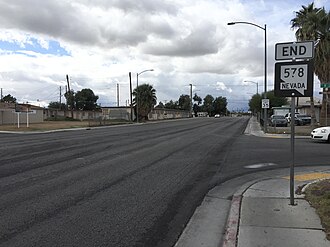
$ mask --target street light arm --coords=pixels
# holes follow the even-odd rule
[[[231,22],[226,24],[229,25],[242,24],[246,24],[255,26],[263,30],[267,29],[266,28],[266,26],[264,27],[258,25],[254,23],[248,22]]]
[[[154,71],[154,69],[149,69],[142,71],[138,73],[137,72],[137,76],[138,76],[143,73],[150,71]]]
[[[258,94],[258,89],[259,85],[258,87],[258,82],[251,81],[247,80],[244,80],[244,82],[250,82],[256,84],[257,88],[257,96]]]
[[[247,80],[244,80],[244,82],[250,82],[256,84],[258,84],[258,82],[251,81]]]

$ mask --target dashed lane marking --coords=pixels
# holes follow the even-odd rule
[[[244,167],[244,168],[251,169],[255,169],[271,166],[275,166],[278,164],[270,163],[259,163],[261,164],[256,164],[245,166]]]

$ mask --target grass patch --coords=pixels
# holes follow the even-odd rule
[[[317,213],[321,219],[322,225],[325,229],[326,235],[328,240],[330,240],[330,179],[326,179],[315,183],[307,187],[307,188],[305,192],[306,198],[309,202],[316,210]]]

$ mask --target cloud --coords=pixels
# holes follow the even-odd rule
[[[115,47],[134,46],[147,40],[148,36],[153,34],[160,37],[170,37],[174,31],[167,23],[159,18],[154,18],[157,13],[175,14],[177,10],[173,4],[160,1],[87,1],[83,0],[79,1],[47,1],[31,0],[29,1],[19,0],[7,2],[5,1],[0,1],[0,27],[4,28],[24,30],[29,33],[38,34],[87,46],[99,46],[105,49],[111,49]],[[36,15],[36,5],[38,9],[38,13]]]
[[[246,103],[250,93],[256,91],[254,86],[239,87],[244,80],[258,81],[262,84],[264,76],[264,31],[255,27],[244,25],[226,26],[229,21],[248,21],[261,25],[267,24],[268,78],[268,86],[273,82],[274,52],[275,43],[294,41],[294,33],[290,28],[290,21],[301,6],[309,4],[308,0],[297,1],[243,0],[141,0],[137,1],[127,0],[28,0],[0,0],[0,84],[5,94],[12,93],[18,100],[41,101],[46,102],[58,99],[60,85],[64,91],[65,75],[69,73],[74,91],[89,87],[99,94],[102,105],[116,105],[116,83],[120,85],[121,106],[129,99],[129,84],[128,72],[133,72],[132,83],[134,89],[137,72],[152,68],[155,72],[143,74],[139,80],[154,85],[159,101],[177,100],[181,94],[189,94],[189,84],[193,82],[202,98],[207,94],[227,97],[230,107]],[[328,1],[318,0],[317,3],[329,6]]]
[[[177,14],[178,8],[176,3],[164,0],[152,0],[154,1],[144,0],[135,1],[127,0],[106,0],[108,1],[100,0],[85,0],[81,2],[89,6],[95,7],[95,6],[107,9],[116,8],[120,9],[126,12],[130,12],[133,11],[135,12],[150,13],[150,12],[154,14],[157,13],[164,13],[168,14],[173,15]]]
[[[217,53],[218,49],[218,43],[216,36],[216,28],[214,24],[208,23],[203,23],[202,25],[193,28],[188,35],[171,40],[160,41],[156,39],[152,42],[145,44],[142,48],[143,51],[148,54],[164,56],[170,56],[187,57],[200,56],[208,54],[212,54]]]
[[[227,87],[225,84],[226,83],[220,82],[216,82],[216,90],[221,91],[226,91],[230,93],[233,91],[232,89]]]

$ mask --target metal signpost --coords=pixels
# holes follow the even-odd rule
[[[313,74],[314,70],[312,61],[296,61],[296,59],[312,59],[314,56],[314,41],[308,41],[306,42],[279,43],[275,45],[275,60],[291,60],[291,62],[283,62],[275,63],[275,84],[274,95],[280,97],[291,97],[291,151],[292,161],[290,167],[290,205],[295,205],[294,198],[294,175],[295,153],[295,97],[313,97]]]

